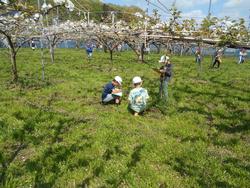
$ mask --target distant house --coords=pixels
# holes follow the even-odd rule
[[[0,0],[0,3],[3,4],[8,4],[9,2],[9,0]]]
[[[1,6],[0,9],[1,11],[1,9],[5,11],[2,11],[0,14],[0,16],[6,17],[4,16],[19,16],[20,14],[20,12],[15,10],[10,10],[8,9],[7,11],[5,6]],[[0,5],[5,5],[9,4],[9,0],[0,0]]]
[[[13,17],[21,15],[20,14],[20,12],[15,10],[10,11],[2,14],[0,14],[0,16],[6,17],[4,16],[15,16]]]

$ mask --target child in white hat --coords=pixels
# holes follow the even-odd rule
[[[121,100],[122,92],[121,88],[120,90],[122,83],[122,78],[119,76],[115,76],[115,77],[112,81],[105,85],[104,90],[103,88],[102,99],[102,103],[105,104],[111,103],[120,104]]]
[[[137,76],[133,78],[133,81],[134,89],[131,90],[129,96],[128,101],[129,99],[129,107],[132,111],[133,110],[135,116],[138,116],[140,112],[143,112],[146,108],[146,103],[149,97],[147,90],[141,87],[142,85],[142,79],[139,77]]]

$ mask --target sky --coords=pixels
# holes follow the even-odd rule
[[[215,16],[221,18],[227,16],[229,16],[234,19],[243,18],[244,18],[248,24],[250,20],[249,15],[250,17],[250,0],[212,0],[211,11],[212,16]],[[182,13],[182,17],[185,18],[191,18],[191,17],[197,20],[201,20],[204,17],[208,15],[209,1],[210,0],[176,0],[176,6]],[[144,10],[149,9],[149,13],[153,11],[151,10],[157,8],[151,4],[148,5],[148,4],[146,0],[101,0],[105,3],[111,3],[121,5],[128,5],[126,6],[134,5],[139,7],[143,9]],[[174,0],[159,0],[167,7],[171,7],[172,4]],[[169,15],[161,10],[159,10],[159,12],[162,16],[161,18],[162,20],[166,20]],[[158,0],[149,0],[149,2],[153,3],[159,6],[159,7],[163,7],[158,2]]]

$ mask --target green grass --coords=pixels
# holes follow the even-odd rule
[[[210,61],[209,56],[204,59],[202,72],[198,73],[193,57],[171,57],[174,64],[174,77],[169,87],[170,100],[166,103],[158,100],[158,76],[151,68],[158,67],[159,54],[152,54],[146,58],[149,62],[145,64],[136,63],[133,52],[126,52],[114,56],[114,61],[112,67],[109,61],[109,54],[95,52],[93,60],[88,64],[84,50],[56,49],[56,64],[49,64],[49,53],[46,54],[45,81],[41,81],[41,71],[40,52],[23,48],[18,56],[18,66],[20,81],[16,84],[11,84],[10,63],[5,51],[1,48],[0,55],[0,177],[0,184],[4,187],[85,187],[151,187],[250,187],[250,130],[250,81],[249,74],[250,66],[249,62],[241,65],[236,65],[236,59],[230,58],[224,58],[220,69],[209,69]],[[127,98],[133,76],[141,76],[144,81],[144,86],[149,92],[150,97],[149,108],[142,117],[134,117],[127,110]],[[116,75],[120,75],[124,79],[124,100],[120,106],[100,105],[100,98],[103,86]]]

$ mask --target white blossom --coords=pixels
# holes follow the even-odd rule
[[[140,12],[137,12],[134,14],[136,17],[143,18],[143,16]]]
[[[65,0],[54,0],[54,4],[57,5],[63,5],[65,2]]]
[[[66,2],[65,6],[68,10],[72,12],[73,11],[75,6],[74,5],[70,0],[66,0]]]

